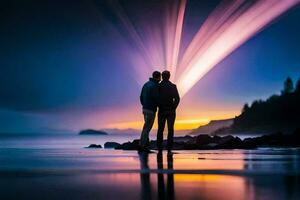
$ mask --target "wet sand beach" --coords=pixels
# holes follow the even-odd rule
[[[299,172],[300,166],[300,149],[278,149],[234,150],[188,151],[176,151],[171,155],[164,151],[163,153],[139,154],[134,151],[111,150],[101,149],[69,148],[6,148],[0,149],[0,194],[2,199],[299,199],[300,193],[298,189],[300,185],[300,176]]]

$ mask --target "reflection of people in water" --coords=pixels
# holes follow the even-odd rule
[[[157,198],[160,199],[174,199],[174,175],[172,171],[173,169],[173,154],[167,154],[167,164],[168,168],[167,179],[167,184],[165,187],[164,178],[163,159],[163,155],[162,151],[159,151],[157,155],[157,193],[158,191]],[[141,170],[140,174],[141,186],[141,199],[151,199],[151,186],[150,171],[148,163],[149,154],[145,152],[141,152],[140,154],[139,152]]]
[[[167,176],[167,199],[174,199],[174,181],[173,164],[173,154],[167,154],[167,156],[168,168],[169,172]]]
[[[139,152],[140,163],[141,171],[140,171],[141,189],[141,199],[146,200],[151,199],[151,188],[150,177],[150,173],[148,163],[148,158],[149,154],[146,152],[141,152],[140,154]]]
[[[172,171],[173,169],[173,154],[167,154],[167,164],[168,168],[167,181],[167,190],[165,191],[164,177],[163,172],[163,156],[162,151],[159,151],[157,155],[157,166],[158,170],[157,174],[158,188],[157,187],[158,195],[158,199],[174,199],[174,175]]]
[[[157,180],[158,182],[157,187],[158,195],[158,199],[164,199],[165,197],[165,189],[164,182],[163,165],[163,158],[162,151],[159,151],[157,155],[157,170],[158,168],[157,176]]]

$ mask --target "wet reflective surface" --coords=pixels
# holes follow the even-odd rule
[[[31,148],[29,144],[26,148],[14,145],[0,146],[0,199],[131,199],[267,199],[300,199],[300,149],[272,149],[268,148],[253,150],[225,150],[203,151],[174,151],[173,155],[166,152],[157,152],[149,154],[139,154],[134,151],[123,151],[100,149],[88,149],[70,145],[66,148],[55,146],[43,146]]]
[[[124,151],[85,149],[30,149],[1,149],[0,154],[1,163],[0,168],[0,195],[6,199],[88,199],[115,199],[119,198],[126,199],[299,199],[300,195],[299,190],[300,183],[299,168],[299,149],[264,149],[248,151],[235,150],[205,151],[177,151],[173,154],[157,152],[149,154],[139,154],[133,151]]]

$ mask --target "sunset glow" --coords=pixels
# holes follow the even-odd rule
[[[191,200],[296,199],[300,199],[300,53],[300,0],[102,0],[16,1],[1,1],[0,24],[0,42],[2,50],[0,56],[0,196],[2,200],[37,199],[47,200],[66,199],[78,200],[87,199],[148,200],[152,199]]]
[[[241,114],[241,109],[245,103],[251,104],[254,100],[264,100],[273,94],[279,94],[282,88],[282,81],[289,75],[295,82],[299,73],[298,42],[299,0],[206,0],[200,1],[184,0],[146,1],[107,0],[103,1],[79,1],[74,8],[65,2],[50,7],[37,4],[24,3],[7,6],[8,11],[4,13],[2,25],[4,31],[1,35],[3,49],[8,49],[3,53],[1,72],[1,103],[0,116],[3,122],[0,126],[3,132],[53,132],[77,131],[89,128],[100,129],[115,128],[126,129],[130,128],[141,129],[143,120],[139,98],[142,86],[149,78],[154,70],[161,71],[167,69],[171,71],[171,81],[177,84],[181,98],[176,114],[175,130],[193,129],[212,120],[233,118]],[[27,17],[18,16],[30,9]],[[47,12],[54,8],[58,8],[53,12]]]
[[[199,125],[204,125],[208,123],[209,121],[209,119],[177,119],[175,123],[175,129],[178,130],[184,130],[193,129],[199,127]],[[141,129],[141,126],[142,128],[144,122],[142,121],[129,121],[131,122],[127,122],[113,123],[108,125],[107,128],[112,128],[125,129],[130,128],[137,129]],[[154,124],[154,129],[158,128],[157,127],[157,123]]]

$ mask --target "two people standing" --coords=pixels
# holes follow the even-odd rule
[[[140,97],[140,101],[143,107],[144,123],[143,129],[141,134],[140,143],[140,151],[149,151],[149,134],[153,126],[155,119],[156,113],[158,107],[158,120],[157,143],[157,148],[159,151],[163,149],[163,134],[166,122],[168,129],[167,146],[167,150],[171,151],[173,147],[174,126],[176,115],[176,109],[180,101],[179,94],[176,85],[169,80],[171,75],[169,71],[164,71],[161,73],[157,71],[154,71],[151,78],[144,85],[142,89]]]

